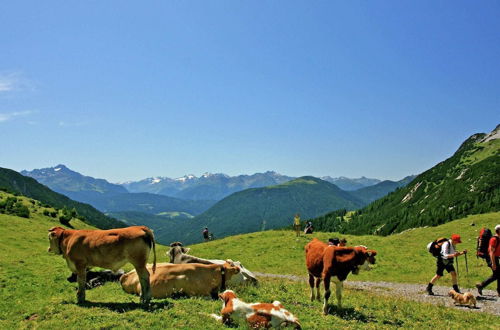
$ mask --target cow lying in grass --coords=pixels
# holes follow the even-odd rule
[[[156,272],[150,276],[151,291],[154,298],[164,298],[173,296],[179,294],[184,294],[188,296],[210,296],[214,299],[217,299],[219,291],[225,290],[227,281],[234,275],[239,273],[239,268],[231,265],[227,263],[223,265],[185,264],[162,263],[157,265]],[[131,294],[140,294],[140,286],[139,279],[135,270],[123,275],[120,279],[121,284],[124,291]]]
[[[223,302],[223,306],[221,312],[221,316],[214,314],[209,315],[226,325],[231,324],[234,319],[242,319],[248,324],[250,328],[279,328],[291,325],[296,329],[302,329],[298,319],[284,308],[284,307],[279,301],[275,301],[272,303],[254,303],[250,304],[240,300],[232,290],[227,290],[218,296]]]
[[[175,242],[170,244],[171,248],[167,253],[170,263],[179,264],[195,263],[206,264],[213,264],[222,265],[227,262],[231,264],[240,268],[240,273],[233,276],[228,284],[233,285],[250,284],[257,285],[258,282],[254,274],[243,266],[239,261],[226,260],[208,259],[199,258],[191,255],[187,254],[190,250],[190,248],[183,247],[181,242]]]
[[[305,246],[306,256],[306,264],[309,275],[309,283],[311,290],[311,301],[315,300],[314,285],[317,291],[316,298],[320,300],[320,292],[319,285],[323,278],[325,292],[323,310],[324,314],[328,314],[328,300],[330,296],[330,281],[332,277],[336,287],[336,295],[339,307],[341,307],[341,301],[343,282],[351,271],[355,275],[361,270],[370,270],[370,264],[375,264],[375,259],[376,251],[370,250],[363,246],[353,247],[341,247],[329,245],[315,238]]]
[[[128,262],[134,266],[140,278],[141,302],[146,303],[150,301],[151,295],[149,280],[150,274],[146,268],[147,260],[152,247],[154,255],[153,273],[156,266],[156,256],[154,236],[151,230],[143,225],[131,227],[107,230],[74,230],[54,227],[49,230],[49,246],[48,251],[63,256],[70,270],[77,274],[78,287],[77,296],[78,303],[85,302],[86,274],[87,269],[93,266],[110,269],[115,272]]]

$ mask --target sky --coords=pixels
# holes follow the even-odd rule
[[[186,174],[223,173],[230,175],[249,174],[271,170],[287,175],[366,177],[395,180],[425,171],[453,154],[463,141],[473,134],[492,131],[500,122],[500,4],[496,1],[221,1],[123,1],[2,1],[0,5],[0,166],[17,170],[51,167],[61,163],[83,174],[118,182],[156,176],[179,177]]]

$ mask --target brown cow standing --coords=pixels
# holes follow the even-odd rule
[[[49,230],[49,240],[50,244],[48,251],[63,256],[70,270],[77,274],[78,287],[77,296],[78,303],[83,303],[85,299],[86,269],[95,266],[110,269],[115,272],[128,262],[134,266],[140,278],[141,290],[141,303],[148,303],[151,298],[151,291],[149,281],[149,273],[146,266],[151,247],[154,254],[153,274],[156,267],[156,256],[154,236],[151,230],[143,225],[131,227],[107,230],[72,230],[59,227],[54,227]]]
[[[367,249],[361,246],[355,247],[341,247],[329,245],[315,238],[305,246],[306,256],[306,264],[309,274],[309,283],[311,290],[311,301],[315,300],[314,286],[316,286],[317,293],[316,297],[317,301],[321,299],[319,285],[323,278],[325,292],[323,310],[325,316],[328,312],[328,300],[330,296],[330,281],[332,276],[336,287],[336,295],[339,307],[341,307],[341,301],[343,282],[347,277],[350,272],[357,274],[360,269],[369,270],[369,264],[375,264],[375,259],[376,251]]]

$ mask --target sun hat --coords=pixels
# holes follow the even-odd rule
[[[452,234],[451,237],[452,241],[456,242],[457,243],[461,243],[461,238],[459,234]]]

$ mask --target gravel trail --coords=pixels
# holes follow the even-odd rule
[[[477,308],[470,308],[466,306],[455,306],[452,299],[447,295],[451,287],[435,286],[433,288],[434,296],[427,295],[425,291],[426,284],[416,284],[385,282],[374,282],[352,281],[346,280],[344,285],[349,289],[369,291],[378,294],[392,297],[396,296],[400,298],[426,303],[445,306],[467,312],[478,312],[489,313],[495,315],[500,316],[500,299],[495,291],[489,290],[483,290],[483,296],[479,296],[476,289],[461,288],[462,292],[472,291],[477,298]],[[307,282],[307,278],[293,275],[286,275],[270,274],[254,272],[256,276],[260,277],[281,278],[290,280]],[[494,282],[491,286],[495,286]]]

